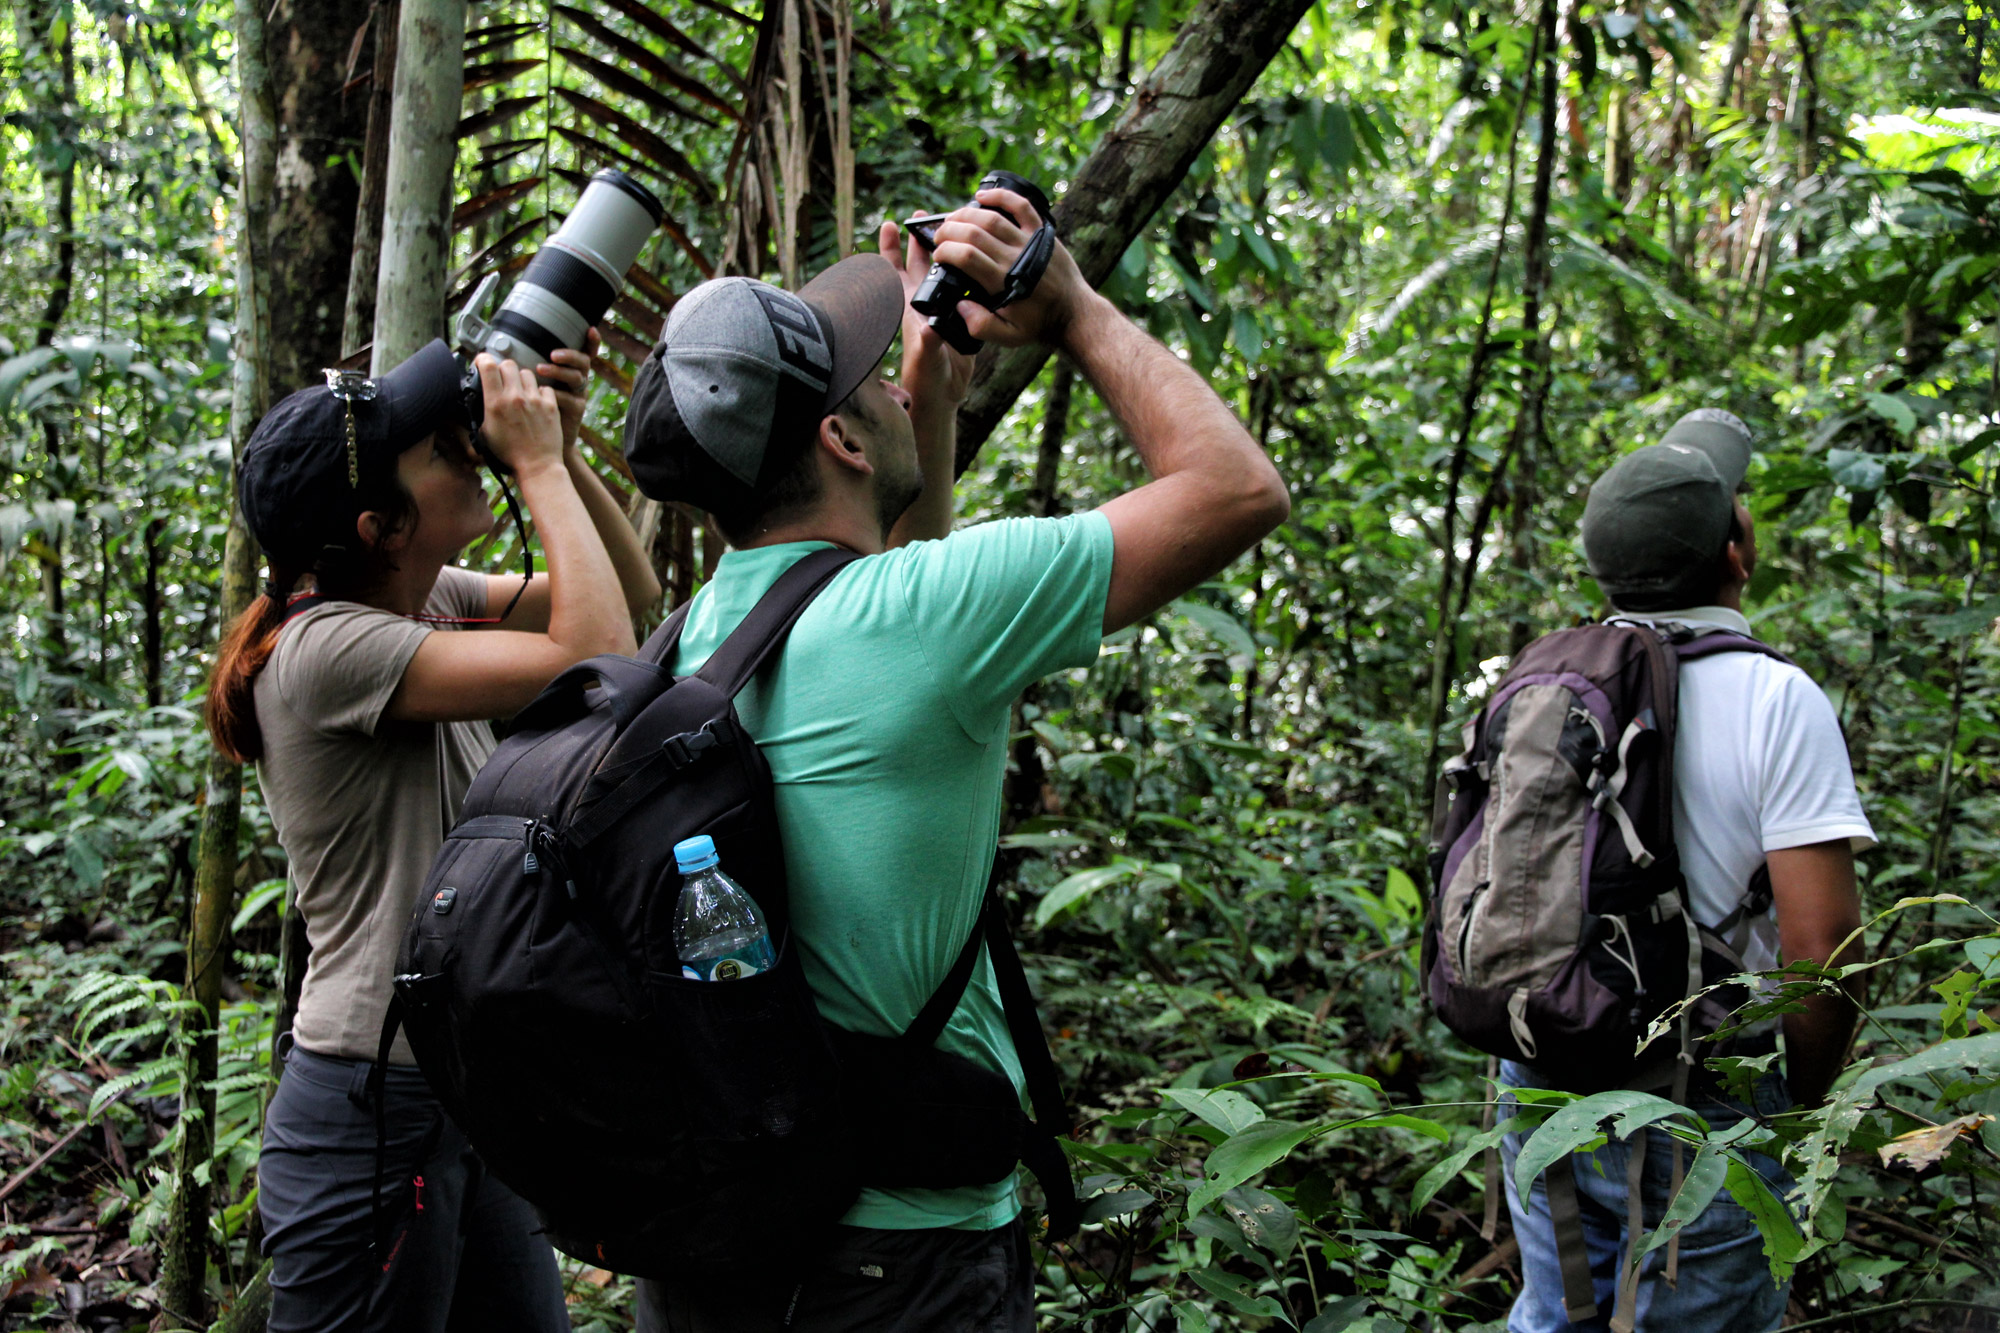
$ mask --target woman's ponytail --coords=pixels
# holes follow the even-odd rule
[[[275,647],[284,620],[288,593],[300,576],[273,568],[271,582],[225,632],[212,673],[204,709],[206,724],[217,748],[237,763],[251,763],[262,756],[263,740],[256,714],[254,686]]]

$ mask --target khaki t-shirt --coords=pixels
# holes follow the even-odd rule
[[[487,722],[434,724],[389,720],[384,712],[420,642],[430,633],[462,627],[431,625],[358,603],[336,600],[313,607],[285,625],[254,692],[265,752],[257,767],[265,799],[289,864],[312,950],[293,1036],[308,1051],[342,1057],[373,1060],[391,992],[395,961],[416,897],[476,771],[493,750],[493,735]],[[425,608],[430,615],[472,617],[486,615],[486,579],[467,570],[444,568]],[[399,1034],[390,1062],[415,1063]]]

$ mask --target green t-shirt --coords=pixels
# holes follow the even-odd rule
[[[1110,522],[1096,513],[1059,519],[998,521],[856,561],[842,569],[797,622],[778,661],[738,696],[735,707],[771,765],[789,883],[794,941],[823,1014],[840,1027],[887,1036],[902,1032],[940,983],[974,927],[996,850],[1011,704],[1025,685],[1053,671],[1089,664],[1098,653],[1112,561]],[[787,567],[825,542],[801,542],[728,552],[693,602],[670,670],[683,675],[698,669]],[[950,1190],[867,1190],[843,1220],[849,1225],[882,1229],[999,1228],[1019,1212],[1010,1181]],[[1023,1081],[989,962],[984,956],[939,1045]]]

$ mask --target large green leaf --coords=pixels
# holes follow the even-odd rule
[[[1296,1147],[1314,1135],[1316,1126],[1280,1120],[1265,1120],[1237,1133],[1210,1154],[1206,1164],[1207,1178],[1189,1194],[1188,1209],[1189,1214],[1200,1212],[1224,1194],[1286,1157]]]
[[[1764,1252],[1776,1278],[1783,1280],[1804,1251],[1806,1243],[1791,1212],[1762,1176],[1743,1162],[1732,1157],[1728,1161],[1725,1184],[1734,1200],[1753,1216],[1762,1239]]]
[[[1496,1147],[1513,1126],[1502,1123],[1475,1136],[1462,1146],[1428,1169],[1414,1187],[1410,1205],[1411,1213],[1420,1213],[1442,1187],[1467,1166],[1474,1157]]]
[[[1126,862],[1078,871],[1068,876],[1046,893],[1038,903],[1033,918],[1036,929],[1044,928],[1060,914],[1079,904],[1100,889],[1141,872],[1145,868],[1138,863]]]
[[[1254,1285],[1248,1280],[1214,1267],[1193,1272],[1189,1276],[1202,1288],[1232,1307],[1245,1313],[1271,1319],[1278,1319],[1290,1324],[1282,1306],[1273,1298],[1255,1294]]]
[[[1724,1184],[1732,1160],[1722,1148],[1705,1142],[1696,1152],[1685,1173],[1680,1188],[1671,1201],[1658,1226],[1649,1233],[1639,1253],[1644,1254],[1668,1242],[1706,1209]]]
[[[1165,1091],[1166,1098],[1226,1134],[1234,1135],[1266,1119],[1264,1110],[1244,1094],[1226,1089],[1202,1089],[1172,1088]]]
[[[1615,1090],[1580,1099],[1557,1109],[1534,1133],[1520,1151],[1515,1168],[1516,1191],[1525,1205],[1532,1185],[1549,1165],[1561,1157],[1597,1143],[1604,1137],[1603,1123],[1616,1117],[1624,1134],[1659,1119],[1685,1112],[1685,1108],[1669,1099],[1642,1092]]]

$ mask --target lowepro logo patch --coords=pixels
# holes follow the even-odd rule
[[[772,326],[781,360],[799,378],[822,390],[827,387],[831,369],[831,350],[811,309],[797,297],[760,283],[752,287]]]

